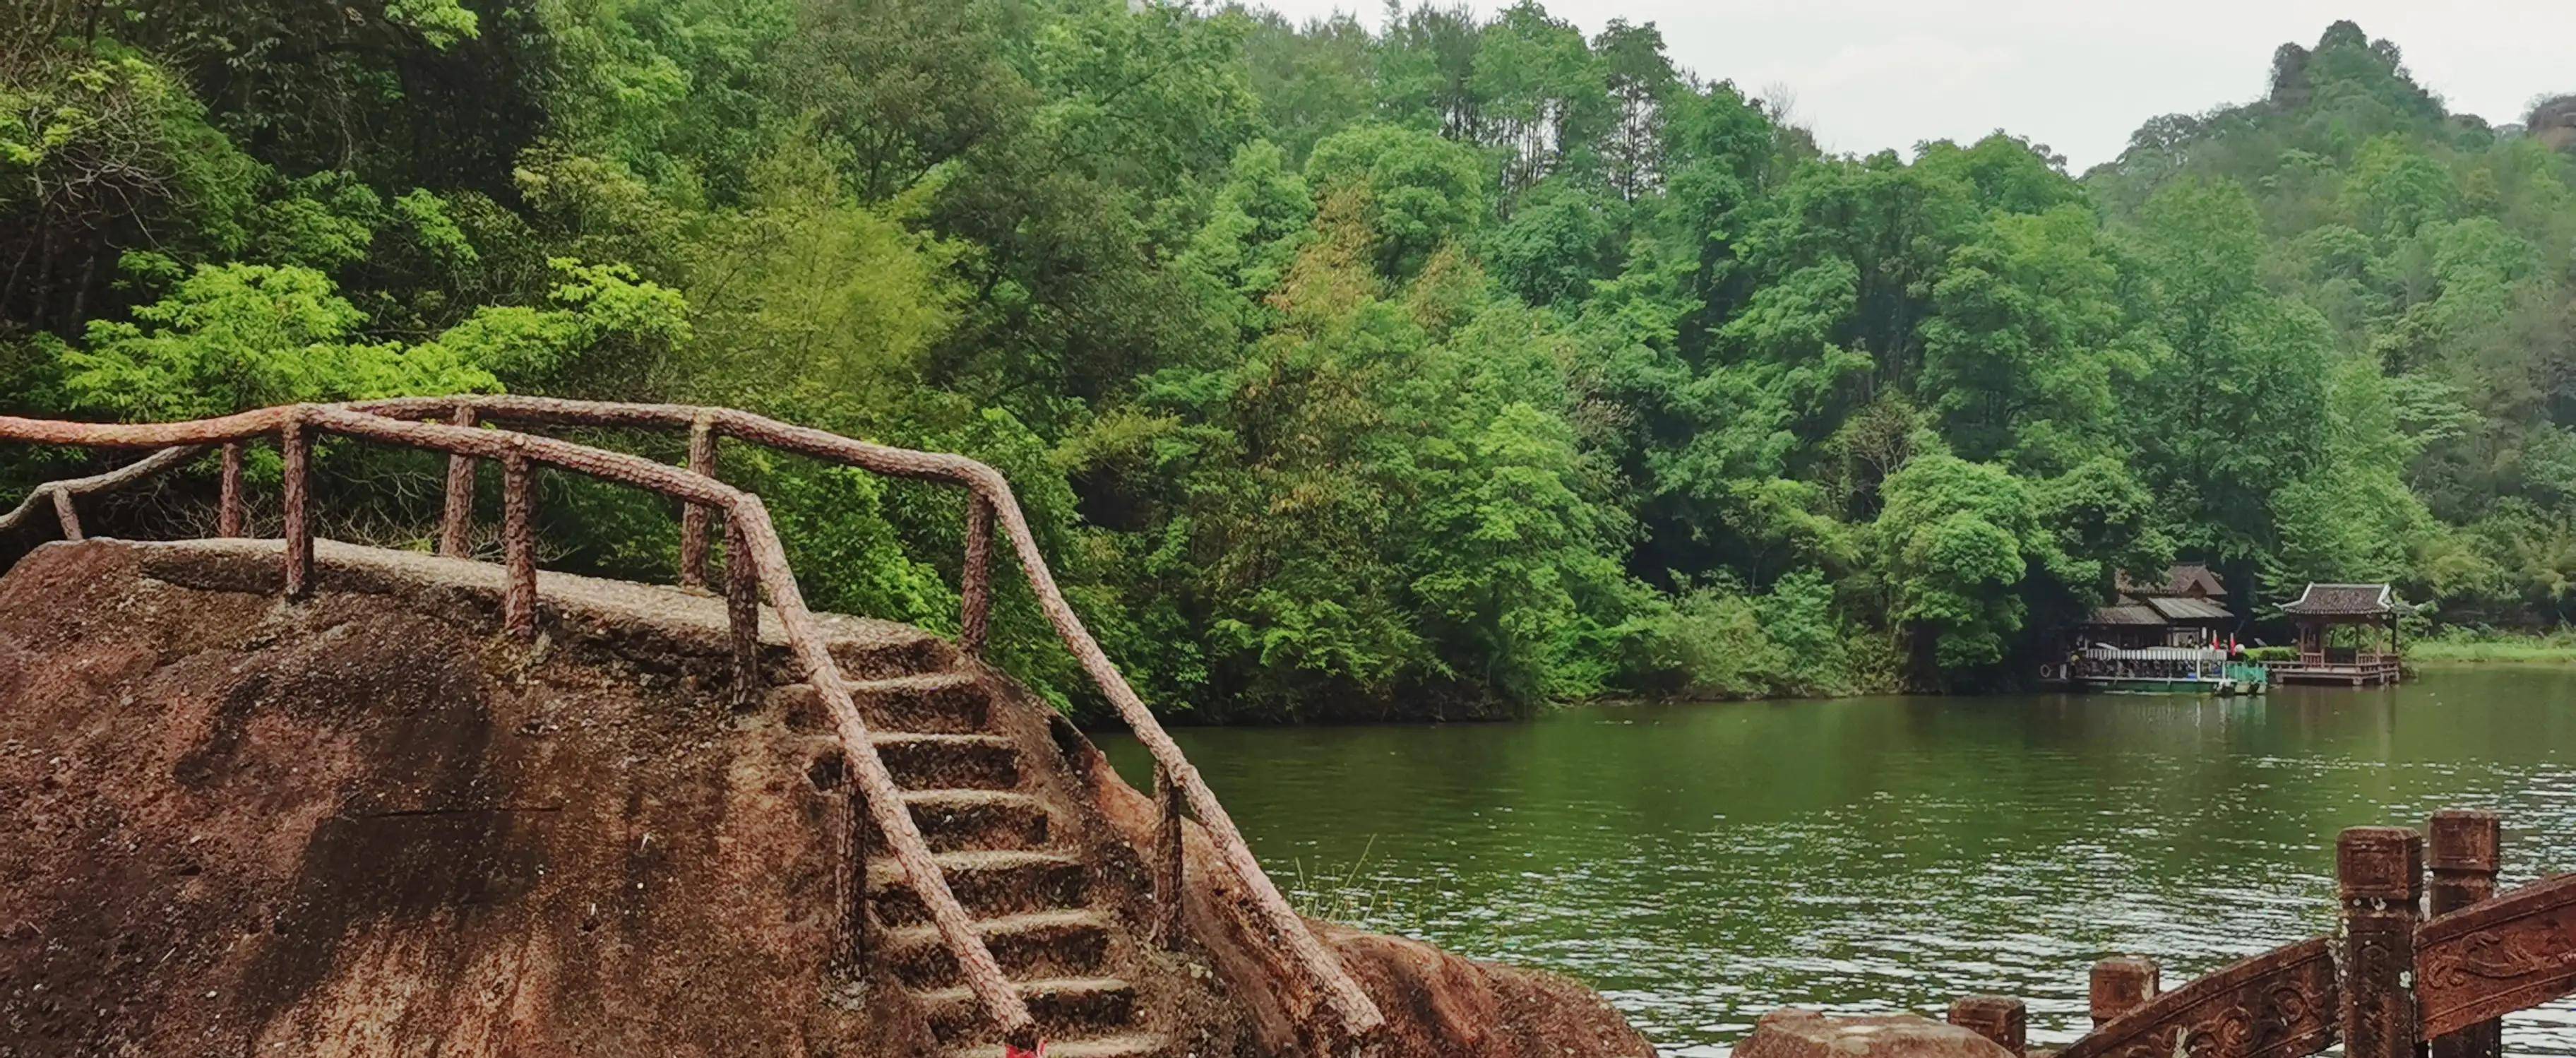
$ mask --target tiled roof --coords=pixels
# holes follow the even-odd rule
[[[2145,605],[2167,619],[2177,621],[2222,621],[2233,617],[2225,608],[2203,598],[2181,597],[2151,597],[2143,601]]]
[[[2164,625],[2167,620],[2155,610],[2145,605],[2119,605],[2095,609],[2087,623],[2091,625]]]
[[[2300,597],[2281,608],[2287,614],[2320,616],[2393,614],[2403,609],[2388,584],[2327,584],[2309,583]]]
[[[2117,588],[2124,593],[2158,596],[2202,596],[2221,599],[2227,594],[2221,577],[2204,563],[2177,563],[2167,569],[2162,580],[2139,580],[2124,572],[2119,576]]]

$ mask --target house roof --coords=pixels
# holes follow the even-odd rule
[[[2146,598],[2142,603],[2170,621],[2224,621],[2232,618],[2232,614],[2224,608],[2204,598],[2175,596]]]
[[[2389,584],[2331,584],[2309,583],[2298,598],[2281,607],[2285,614],[2312,616],[2386,616],[2402,612],[2408,608],[2397,600]]]
[[[2140,596],[2192,596],[2222,598],[2227,595],[2222,578],[2204,563],[2176,563],[2167,569],[2161,582],[2137,579],[2125,572],[2120,574],[2117,588],[2122,593]]]
[[[2096,626],[2154,626],[2168,623],[2166,619],[2153,608],[2143,605],[2116,605],[2095,609],[2085,623]]]

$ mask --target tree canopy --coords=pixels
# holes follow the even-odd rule
[[[1299,23],[1254,8],[1121,0],[25,0],[0,20],[0,411],[146,421],[290,401],[469,390],[733,404],[895,444],[969,452],[1011,474],[1066,585],[1151,702],[1215,720],[1488,716],[1607,694],[1759,695],[2007,685],[2120,576],[2188,556],[2226,571],[2244,604],[2307,580],[2395,580],[2445,621],[2556,626],[2576,607],[2576,202],[2563,122],[2544,104],[2528,129],[2450,113],[2407,75],[2398,47],[2344,22],[2278,53],[2264,99],[2145,123],[2120,158],[2078,177],[2044,148],[2007,134],[1854,156],[1825,153],[1772,103],[1673,65],[1654,24],[1615,19],[1592,37],[1532,0],[1491,13],[1391,4],[1379,31],[1348,17]],[[959,498],[790,460],[744,456],[727,469],[771,495],[818,604],[938,627],[954,624]],[[544,506],[559,563],[631,575],[667,567],[676,541],[666,513],[636,497],[562,481]],[[395,458],[327,449],[360,516],[333,530],[416,545],[427,524]],[[1027,599],[1004,593],[1000,657],[1074,710],[1095,708]],[[0,452],[7,490],[68,471],[74,455]]]

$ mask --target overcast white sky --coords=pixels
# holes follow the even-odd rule
[[[2400,45],[2414,77],[2459,110],[2499,123],[2518,122],[2534,95],[2576,92],[2576,3],[2568,0],[2126,0],[1991,0],[1547,0],[1549,11],[1595,34],[1611,17],[1658,24],[1677,64],[1759,95],[1776,83],[1794,92],[1795,114],[1830,150],[1860,152],[1942,138],[1970,141],[2000,128],[2053,147],[2076,172],[2114,157],[2145,118],[2251,100],[2264,93],[2272,52],[2284,41],[2311,47],[2327,25],[2342,17]],[[1374,27],[1383,19],[1381,0],[1253,0],[1297,19],[1350,10]],[[1504,3],[1476,0],[1470,5],[1488,13]]]

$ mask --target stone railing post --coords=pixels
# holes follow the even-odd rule
[[[2160,992],[2160,966],[2153,960],[2136,957],[2122,957],[2098,961],[2092,969],[2089,990],[2089,1008],[2092,1025],[2098,1027],[2144,1004]]]
[[[2482,902],[2495,896],[2500,865],[2501,816],[2493,811],[2445,810],[2431,815],[2426,858],[2430,871],[2429,912],[2437,917]],[[2431,1058],[2501,1058],[2501,1019],[2491,1019],[2430,1041]]]
[[[240,538],[246,534],[243,492],[244,452],[242,442],[226,442],[221,449],[221,463],[217,529],[218,536],[224,538]]]
[[[707,584],[711,542],[710,525],[714,510],[700,504],[684,503],[681,530],[680,582],[683,587],[700,588]],[[687,465],[692,473],[713,477],[717,469],[716,434],[709,416],[701,412],[690,426]]]
[[[972,658],[981,659],[989,636],[991,596],[990,575],[990,556],[995,518],[995,509],[983,496],[970,492],[963,565],[961,576],[961,624],[958,642],[960,649]]]
[[[1183,935],[1184,914],[1185,856],[1183,807],[1177,784],[1166,769],[1159,766],[1155,770],[1155,798],[1158,810],[1157,837],[1152,868],[1155,893],[1154,941],[1167,949],[1178,949]]]
[[[55,509],[63,538],[69,541],[80,541],[85,538],[73,496],[69,491],[56,487],[52,492],[52,504]]]
[[[849,810],[847,851],[839,870],[841,883],[846,889],[841,911],[849,916],[845,931],[845,971],[853,975],[863,975],[875,948],[876,940],[867,888],[867,864],[874,847],[872,823],[864,792],[856,781],[844,777],[849,789],[846,801]]]
[[[503,537],[506,573],[503,613],[504,632],[525,641],[537,636],[537,578],[533,521],[533,477],[526,457],[514,451],[504,458],[504,516]]]
[[[759,570],[747,537],[741,527],[729,518],[727,522],[726,548],[727,608],[734,667],[734,705],[737,710],[747,711],[757,706],[763,689],[759,655]]]
[[[2013,1055],[2020,1056],[2027,1050],[2027,1009],[2021,1000],[2000,996],[1969,996],[1953,1001],[1946,1017],[1950,1024],[1965,1028],[2001,1046]]]
[[[2343,830],[2337,842],[2337,874],[2344,956],[2341,961],[2342,1038],[2347,1058],[2410,1058],[2417,1052],[2417,1009],[2411,986],[2418,901],[2422,893],[2423,839],[2414,830],[2394,827],[2356,827]]]
[[[280,446],[283,459],[282,506],[282,530],[284,558],[283,589],[288,598],[302,598],[309,593],[314,546],[309,519],[309,476],[310,436],[300,417],[289,420],[280,430]]]
[[[449,455],[438,552],[441,556],[457,558],[469,557],[471,549],[471,533],[477,465],[473,457],[460,453]],[[451,424],[469,428],[476,425],[476,413],[473,408],[460,406],[452,413]]]

